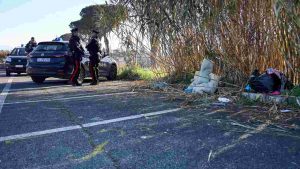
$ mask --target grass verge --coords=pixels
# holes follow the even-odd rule
[[[126,67],[119,70],[118,78],[120,79],[127,80],[148,80],[146,81],[153,80],[155,78],[155,74],[152,70],[139,67],[140,66],[129,66],[131,67]]]

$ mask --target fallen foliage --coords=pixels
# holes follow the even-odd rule
[[[132,87],[132,90],[141,90],[145,92],[154,93],[162,93],[166,95],[168,100],[175,101],[179,101],[182,108],[201,108],[203,107],[212,108],[211,112],[215,112],[209,115],[220,113],[226,113],[228,118],[233,119],[240,120],[251,123],[258,123],[256,122],[264,123],[268,122],[269,123],[277,128],[288,129],[300,129],[299,123],[300,117],[300,111],[298,107],[294,107],[285,105],[274,104],[269,104],[251,101],[241,97],[241,92],[243,91],[239,88],[225,87],[219,87],[218,92],[213,95],[203,94],[204,95],[191,94],[187,94],[183,92],[184,84],[168,84],[159,89],[153,88],[153,84],[158,82],[149,83],[141,82]],[[220,97],[226,97],[232,101],[229,103],[221,103],[216,100]],[[288,112],[281,112],[281,110],[288,110]]]

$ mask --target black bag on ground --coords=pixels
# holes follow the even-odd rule
[[[269,75],[265,73],[255,78],[250,79],[250,80],[249,84],[251,88],[257,92],[262,93],[268,93],[274,91],[274,87],[275,83],[274,77],[273,79],[271,75],[270,77]]]
[[[276,92],[276,91],[280,93],[281,92],[285,90],[283,89],[289,89],[294,85],[290,82],[289,82],[285,75],[281,72],[277,70],[272,68],[268,68],[262,75],[259,75],[259,71],[257,70],[254,71],[251,75],[249,80],[249,84],[251,88],[257,92],[262,93],[269,93]]]

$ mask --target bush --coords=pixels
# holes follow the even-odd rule
[[[145,69],[138,66],[130,66],[132,67],[127,67],[120,70],[119,72],[120,72],[118,76],[119,79],[132,80],[152,80],[155,76],[154,72],[148,69]]]
[[[298,86],[292,89],[290,94],[291,96],[295,96],[299,97],[300,95],[300,86]]]
[[[171,74],[176,79],[184,76],[188,73],[192,73],[198,70],[202,60],[206,58],[214,61],[214,73],[220,75],[228,82],[241,85],[247,82],[248,77],[254,69],[263,71],[271,67],[275,68],[283,72],[295,84],[300,83],[300,74],[299,65],[300,61],[299,44],[299,0],[253,1],[238,0],[198,1],[171,1],[167,0],[155,1],[127,0],[119,0],[125,3],[129,9],[130,15],[135,19],[130,19],[128,26],[120,27],[120,33],[124,38],[126,43],[133,49],[144,48],[145,45],[140,45],[140,42],[149,41],[151,66],[159,68],[165,72]],[[139,40],[140,34],[133,35],[131,25],[134,25],[146,39]],[[134,43],[132,39],[136,40],[139,43]],[[142,13],[147,13],[147,15],[139,15]],[[196,10],[200,7],[201,10]]]
[[[5,50],[0,50],[0,63],[4,62],[3,61],[4,58],[5,60],[5,58],[9,53],[9,51]]]
[[[169,76],[165,77],[166,81],[172,84],[174,83],[178,83],[185,84],[187,85],[191,83],[191,81],[194,77],[194,73],[186,73],[180,76],[176,75],[177,74],[172,74]]]

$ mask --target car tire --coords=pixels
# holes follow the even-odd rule
[[[81,67],[78,79],[77,78],[77,83],[81,85],[84,81],[85,77],[85,70],[83,66],[81,66]]]
[[[10,71],[6,69],[6,76],[11,76],[11,72]]]
[[[116,80],[117,76],[117,66],[113,64],[113,66],[112,64],[109,71],[109,75],[107,77],[108,80]]]
[[[42,84],[45,80],[46,78],[45,77],[31,76],[32,81],[38,84]]]

